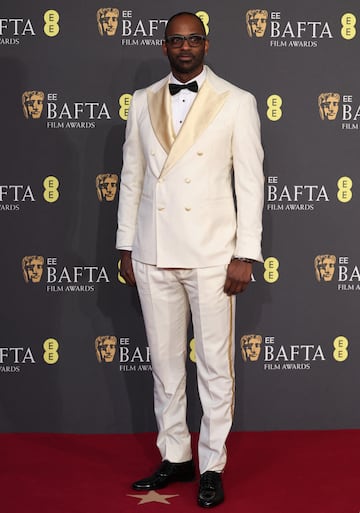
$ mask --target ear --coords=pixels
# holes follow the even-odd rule
[[[207,55],[209,48],[209,44],[210,46],[209,40],[206,40],[205,43],[205,55]]]
[[[162,51],[164,56],[167,56],[167,48],[166,43],[163,39],[162,44]]]

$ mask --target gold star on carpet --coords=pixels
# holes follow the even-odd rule
[[[155,502],[167,504],[172,504],[166,500],[174,497],[179,496],[179,494],[173,495],[162,495],[153,490],[151,491],[150,491],[146,494],[139,495],[135,495],[127,494],[128,496],[136,498],[141,499],[138,503],[138,505],[153,502]]]

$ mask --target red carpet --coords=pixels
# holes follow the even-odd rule
[[[159,463],[154,434],[128,435],[62,435],[40,434],[2,434],[0,483],[1,489],[1,513],[188,513],[205,511],[196,505],[197,482],[174,484],[152,496],[132,491],[129,485],[132,481],[145,476]],[[360,513],[360,431],[349,431],[241,433],[231,433],[228,444],[229,459],[224,478],[226,502],[213,510],[222,513]]]

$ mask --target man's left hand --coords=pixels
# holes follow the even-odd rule
[[[246,289],[248,285],[251,280],[252,268],[252,263],[241,261],[243,260],[234,259],[228,264],[227,274],[224,287],[224,292],[228,295],[233,295],[242,292]]]

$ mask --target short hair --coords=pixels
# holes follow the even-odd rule
[[[173,20],[181,16],[189,16],[195,18],[198,20],[201,26],[201,30],[202,30],[204,35],[206,35],[206,30],[201,18],[194,13],[185,11],[181,12],[179,12],[171,16],[167,22],[165,29],[165,37],[167,36],[168,30],[169,27]]]

